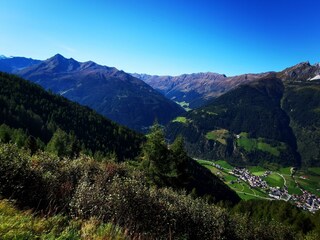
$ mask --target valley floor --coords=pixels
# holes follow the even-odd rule
[[[215,162],[204,160],[196,160],[202,165],[209,169],[213,173],[219,177],[244,200],[256,199],[279,200],[289,201],[298,207],[311,212],[314,212],[320,209],[320,168],[310,168],[303,170],[293,171],[292,167],[281,168],[275,171],[272,171],[259,166],[253,166],[245,168],[241,168],[232,166],[225,161],[221,160]]]

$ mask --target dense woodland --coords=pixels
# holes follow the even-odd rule
[[[133,158],[137,156],[140,150],[140,146],[143,140],[143,136],[127,128],[118,125],[105,118],[88,108],[72,102],[60,96],[48,93],[39,86],[26,81],[16,76],[0,73],[0,124],[4,124],[16,129],[20,129],[28,135],[36,139],[38,143],[43,142],[45,145],[53,138],[64,139],[58,136],[68,134],[64,138],[68,144],[74,143],[74,154],[78,154],[82,150],[90,155],[94,154],[99,155],[114,154],[121,160],[128,158]]]

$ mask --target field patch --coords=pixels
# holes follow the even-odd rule
[[[222,160],[218,160],[218,161],[213,162],[219,165],[224,168],[231,170],[234,168],[232,165],[231,165],[226,161]]]
[[[286,148],[285,144],[281,142],[276,146],[270,145],[272,144],[267,143],[267,140],[263,138],[249,138],[249,134],[242,132],[237,137],[237,145],[242,148],[246,151],[249,152],[257,150],[267,152],[275,156],[279,157],[280,155],[281,150],[285,150]]]
[[[189,103],[188,103],[184,101],[182,102],[174,101],[178,104],[187,111],[193,110],[189,107]]]
[[[188,121],[186,117],[178,116],[180,117],[176,117],[173,121],[174,122],[187,123]]]
[[[214,130],[207,133],[206,136],[207,139],[217,141],[221,143],[222,144],[226,145],[226,139],[229,132],[227,131],[229,130],[223,129],[217,129],[219,130]]]
[[[265,181],[269,184],[267,185],[274,187],[278,187],[282,188],[284,185],[284,181],[282,177],[276,173],[272,172],[274,173],[272,173],[265,178],[264,177]]]

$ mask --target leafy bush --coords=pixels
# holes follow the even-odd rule
[[[18,199],[20,203],[24,205],[28,205],[36,207],[41,201],[46,193],[46,189],[41,189],[42,183],[41,176],[37,175],[31,168],[30,165],[31,159],[29,154],[27,151],[18,149],[17,145],[7,144],[0,144],[0,195],[9,198]]]

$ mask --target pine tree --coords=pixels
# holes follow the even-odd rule
[[[147,137],[147,140],[143,148],[143,155],[144,153],[143,161],[143,165],[147,171],[151,180],[152,180],[159,185],[163,185],[165,181],[165,176],[169,171],[169,162],[167,145],[165,141],[164,133],[161,127],[157,122],[152,127],[150,132]]]
[[[172,170],[176,172],[176,176],[177,178],[181,178],[185,172],[185,171],[187,167],[188,157],[186,152],[184,148],[184,140],[182,136],[180,136],[182,135],[178,136],[170,147],[170,148],[172,155],[172,160],[174,163],[173,169]]]

